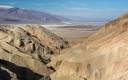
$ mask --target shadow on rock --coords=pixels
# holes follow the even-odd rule
[[[29,69],[24,67],[18,66],[13,63],[0,59],[0,65],[1,65],[9,70],[17,75],[18,80],[42,80],[42,79],[46,80],[50,80],[51,79],[47,76],[43,76],[33,72],[33,71]],[[0,78],[4,77],[6,75],[6,77],[1,80],[11,80],[10,77],[9,73],[3,70],[0,70]],[[4,76],[2,76],[3,74]]]
[[[5,70],[2,70],[0,67],[0,80],[11,80],[11,77],[9,73]]]

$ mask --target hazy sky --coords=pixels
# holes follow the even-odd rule
[[[48,12],[54,14],[62,15],[69,18],[78,19],[108,19],[114,18],[128,11],[128,0],[0,0],[0,5],[4,5],[13,6],[21,8],[25,8],[35,10],[43,11]]]

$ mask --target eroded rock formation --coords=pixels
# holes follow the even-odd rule
[[[0,68],[0,71],[5,73],[6,75],[8,72],[8,77],[10,78],[6,79],[6,76],[1,78],[3,80],[10,80],[8,79],[17,80],[36,80],[43,79],[48,80],[50,79],[49,76],[53,71],[52,69],[48,68],[46,64],[50,61],[51,56],[58,53],[61,50],[69,46],[69,44],[65,40],[58,36],[50,32],[42,27],[38,25],[0,25],[0,64],[2,68]],[[12,79],[15,78],[11,76],[14,74],[16,78],[17,79]],[[4,75],[2,74],[0,73],[0,76]],[[5,70],[2,69],[5,68]],[[54,43],[55,41],[55,45]]]

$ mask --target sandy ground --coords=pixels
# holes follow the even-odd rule
[[[73,26],[69,26],[67,27],[47,27],[47,29],[48,29],[52,32],[58,35],[59,36],[60,36],[68,40],[74,44],[79,42],[83,42],[89,35],[95,32],[100,28],[98,27],[92,27],[84,26],[86,27],[83,26],[79,27],[81,26],[77,26],[73,27],[75,26],[71,27]]]

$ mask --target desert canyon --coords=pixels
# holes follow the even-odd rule
[[[124,14],[118,18],[109,22],[101,27],[100,27],[93,29],[88,29],[86,30],[90,33],[87,34],[83,32],[78,35],[77,35],[72,32],[75,36],[71,35],[69,35],[70,31],[65,33],[61,31],[57,33],[54,29],[48,29],[39,24],[1,24],[0,27],[0,80],[128,80],[128,14]],[[81,38],[79,36],[82,34]],[[71,37],[70,39],[68,38]]]

